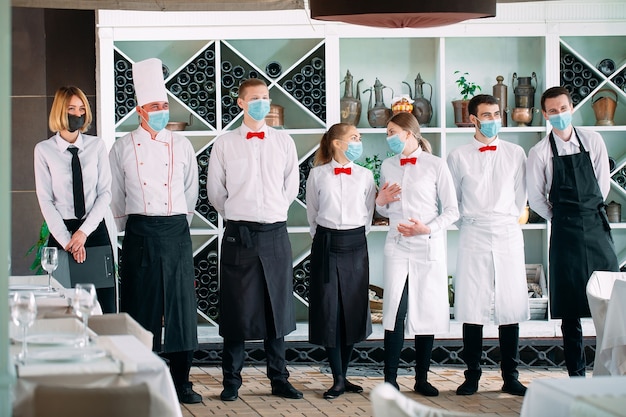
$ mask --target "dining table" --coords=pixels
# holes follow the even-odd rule
[[[530,384],[523,400],[520,417],[626,417],[626,376],[597,376],[587,378],[583,377],[543,378],[534,379]]]
[[[69,389],[83,390],[89,388],[133,387],[143,383],[148,385],[152,405],[159,404],[151,408],[150,417],[166,416],[183,417],[168,367],[164,361],[133,335],[98,335],[89,329],[89,345],[82,344],[81,322],[74,317],[50,319],[40,319],[32,326],[27,337],[28,352],[25,360],[18,359],[16,354],[20,351],[22,342],[16,334],[12,334],[10,349],[15,380],[12,392],[13,417],[30,417],[36,415],[35,411],[38,406],[35,395],[37,388],[44,386],[65,387]]]
[[[56,279],[52,278],[50,283],[51,291],[48,290],[48,279],[47,275],[28,275],[24,276],[9,276],[9,294],[16,291],[30,291],[35,294],[37,307],[37,318],[44,318],[61,317],[73,314],[71,303],[71,292],[74,290],[70,288],[64,288]],[[103,313],[100,303],[96,303],[92,311],[91,315],[100,315]]]

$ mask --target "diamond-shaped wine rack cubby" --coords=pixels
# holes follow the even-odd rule
[[[314,161],[315,153],[313,153],[306,159],[300,163],[299,168],[300,179],[299,182],[299,189],[297,198],[303,203],[306,204],[306,184],[310,170],[313,166]]]
[[[214,226],[218,227],[218,214],[214,207],[209,202],[206,188],[207,184],[207,176],[210,154],[212,148],[212,144],[203,151],[196,155],[198,167],[199,179],[199,194],[196,206],[196,211],[206,219]]]
[[[293,280],[294,292],[303,299],[308,302],[310,279],[311,266],[310,255],[305,258],[297,265],[293,269]]]
[[[117,51],[115,51],[114,54],[115,88],[115,121],[117,122],[123,118],[136,107],[135,94],[132,72],[132,63]]]
[[[280,81],[282,88],[304,106],[312,113],[322,121],[326,120],[326,97],[325,74],[325,56],[323,46],[320,46],[303,60],[285,76]]]
[[[578,105],[581,101],[595,90],[599,85],[601,80],[596,72],[595,68],[592,69],[576,56],[561,45],[560,60],[560,82],[570,93],[574,106]]]
[[[213,321],[218,322],[219,318],[219,292],[218,269],[219,260],[218,251],[218,242],[216,238],[207,245],[207,246],[194,256],[195,278],[195,288],[198,305],[197,309]]]
[[[216,108],[216,67],[215,44],[213,43],[196,55],[194,59],[182,68],[167,81],[166,85],[167,89],[187,107],[198,116],[203,119],[211,126],[215,128],[217,115]]]

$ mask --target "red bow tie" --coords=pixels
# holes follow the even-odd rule
[[[347,167],[349,168],[336,168],[334,169],[334,173],[335,175],[344,174],[351,175],[351,167]]]
[[[246,139],[250,139],[254,137],[256,137],[260,139],[264,139],[265,135],[266,134],[262,131],[260,132],[248,132],[246,136]]]
[[[480,153],[481,152],[490,151],[496,151],[496,148],[498,148],[494,145],[490,146],[486,146],[479,148]]]
[[[400,159],[400,165],[403,166],[407,164],[411,164],[415,165],[417,160],[416,156],[411,158],[404,158]]]

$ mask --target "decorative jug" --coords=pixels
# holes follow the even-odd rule
[[[409,88],[409,95],[413,97],[413,108],[412,112],[417,119],[421,126],[427,126],[432,119],[433,111],[431,103],[433,91],[432,85],[423,81],[419,72],[414,81],[415,95],[411,92],[411,87],[408,83],[403,81]],[[424,98],[423,86],[424,84],[430,86],[430,94],[428,99]]]
[[[596,125],[603,126],[612,126],[615,124],[613,119],[617,104],[618,97],[616,92],[610,89],[601,89],[592,96],[592,107],[594,111],[596,119]]]
[[[515,100],[515,108],[534,108],[534,97],[536,89],[537,81],[536,74],[534,71],[530,77],[517,77],[517,73],[513,73],[512,80],[512,85],[514,85],[516,77],[518,81],[518,85],[514,88]],[[532,85],[532,81],[533,77],[535,81],[535,86]]]
[[[493,95],[497,100],[499,105],[502,123],[502,127],[507,127],[507,118],[506,114],[508,111],[508,104],[507,97],[508,87],[503,84],[504,77],[499,74],[496,78],[497,84],[493,86]]]
[[[383,90],[388,87],[384,86],[377,77],[374,86],[364,91],[364,92],[369,91],[370,95],[368,106],[368,121],[371,127],[376,128],[385,127],[387,122],[392,116],[393,114],[391,109],[385,106],[383,99]],[[372,88],[374,92],[375,101],[374,106],[372,106]],[[392,91],[392,97],[393,95],[393,89]]]
[[[348,69],[346,76],[342,82],[345,83],[345,88],[344,95],[340,101],[340,119],[342,123],[350,124],[355,126],[359,123],[361,115],[362,105],[360,99],[359,83],[363,81],[362,79],[357,82],[356,87],[356,97],[353,97],[353,76]]]

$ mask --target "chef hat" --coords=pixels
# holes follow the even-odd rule
[[[142,106],[149,103],[156,102],[167,102],[168,100],[164,80],[161,60],[154,58],[144,60],[134,63],[132,67],[133,77],[133,81],[138,105]]]

